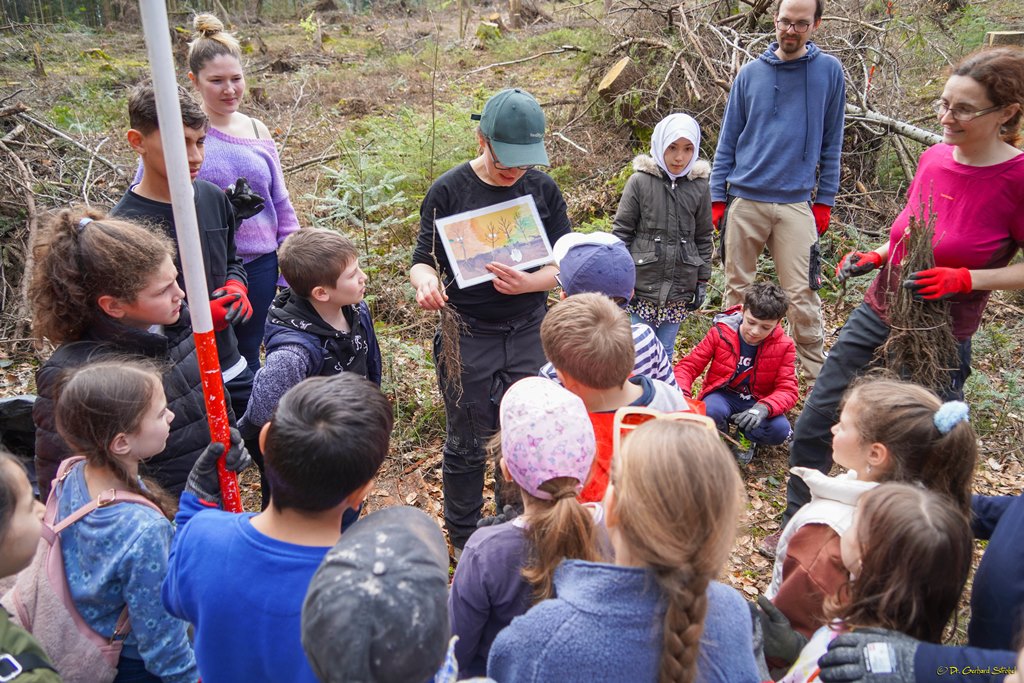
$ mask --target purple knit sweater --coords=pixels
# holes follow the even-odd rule
[[[254,191],[266,200],[265,208],[257,215],[243,221],[235,233],[236,251],[245,264],[276,250],[286,237],[300,228],[286,188],[276,147],[272,139],[245,139],[232,136],[210,127],[206,136],[204,161],[198,177],[223,188],[234,183],[240,177],[245,177]],[[143,172],[141,162],[133,186],[141,180]]]

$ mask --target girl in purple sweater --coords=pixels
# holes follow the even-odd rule
[[[532,376],[514,383],[505,394],[500,405],[501,470],[506,480],[519,485],[525,512],[510,522],[478,529],[468,540],[454,576],[448,603],[452,633],[460,638],[454,646],[461,677],[484,675],[491,644],[498,633],[532,605],[554,596],[554,569],[565,559],[600,560],[597,526],[604,514],[598,504],[583,505],[576,500],[593,462],[595,447],[594,429],[582,400],[551,380]]]
[[[202,107],[211,122],[205,144],[205,159],[198,177],[225,188],[244,177],[253,191],[266,201],[262,211],[242,221],[235,234],[237,254],[242,258],[248,278],[248,295],[254,314],[247,323],[235,326],[239,350],[254,373],[259,367],[259,354],[266,317],[278,284],[277,249],[287,236],[300,228],[285,185],[277,150],[268,128],[260,121],[238,111],[246,86],[241,61],[241,52],[237,39],[225,31],[222,22],[210,14],[198,14],[193,21],[196,36],[189,46],[189,77],[202,97]]]

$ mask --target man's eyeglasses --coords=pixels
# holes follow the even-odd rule
[[[502,171],[518,170],[525,171],[535,168],[535,165],[512,166],[506,166],[500,163],[492,147],[490,139],[487,139],[486,144],[494,166],[497,170]]]
[[[786,32],[791,29],[796,33],[801,34],[805,33],[811,28],[811,23],[806,21],[791,22],[791,21],[784,19],[777,19],[775,22],[776,27],[782,32]]]
[[[975,111],[971,111],[961,108],[952,108],[946,103],[941,100],[936,100],[933,104],[933,109],[940,119],[948,112],[957,122],[965,122],[973,120],[979,117],[996,111],[1001,109],[1006,105],[997,105],[987,108]]]
[[[563,285],[559,274],[555,274],[554,277],[556,283],[558,287],[564,290],[564,285]]]

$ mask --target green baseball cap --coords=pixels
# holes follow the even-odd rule
[[[534,97],[525,91],[518,89],[506,89],[491,97],[486,103],[482,114],[473,114],[472,119],[479,120],[481,133],[490,141],[494,154],[502,165],[509,166],[550,165],[544,146],[545,118],[540,106]]]

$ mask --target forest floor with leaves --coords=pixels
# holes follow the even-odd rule
[[[564,192],[575,224],[585,230],[607,229],[632,156],[642,150],[634,131],[618,122],[590,92],[594,69],[617,36],[584,6],[552,5],[554,20],[492,38],[472,37],[480,19],[498,11],[497,6],[476,9],[466,38],[459,37],[456,9],[353,15],[339,12],[321,16],[316,24],[290,17],[235,27],[247,48],[248,112],[267,122],[279,146],[286,177],[301,223],[345,230],[366,253],[362,262],[371,279],[368,289],[385,357],[384,390],[395,404],[396,424],[391,453],[368,497],[368,510],[402,504],[420,507],[442,524],[441,455],[444,418],[429,352],[436,316],[418,310],[405,277],[418,221],[417,204],[430,180],[475,152],[474,127],[468,118],[492,93],[504,87],[522,86],[539,97],[548,118],[551,171]],[[124,190],[137,162],[124,142],[126,89],[146,76],[145,43],[135,27],[98,32],[75,26],[28,26],[0,31],[0,104],[23,100],[41,119],[120,166],[119,174],[105,169],[84,154],[75,167],[74,149],[43,133],[22,146],[8,144],[37,170],[39,210],[53,210],[73,201],[111,207]],[[975,479],[978,493],[1017,495],[1024,484],[1021,443],[1024,435],[1024,382],[1020,362],[1024,332],[1022,301],[1011,294],[995,294],[975,341],[974,372],[967,391],[983,450]],[[787,451],[764,448],[752,463],[741,468],[749,500],[724,579],[751,597],[766,589],[772,564],[755,550],[764,536],[776,531],[785,500]],[[826,345],[830,345],[864,289],[846,291],[827,278],[843,250],[878,239],[893,216],[882,216],[863,233],[849,225],[834,228],[823,241]],[[35,353],[22,340],[0,339],[0,397],[34,391],[34,370],[47,351]],[[11,269],[9,255],[25,254],[24,211],[18,212],[19,188],[15,184],[0,201],[5,268]],[[685,323],[675,358],[700,341],[721,298],[721,269],[717,265],[709,306]],[[250,511],[259,507],[258,477],[250,471],[242,477],[243,500]],[[20,281],[8,281],[5,270],[4,316],[10,316]],[[46,76],[32,75],[35,52],[40,53]],[[0,118],[0,138],[14,125]],[[489,484],[485,514],[493,511]],[[711,157],[714,147],[706,142],[702,156]]]

